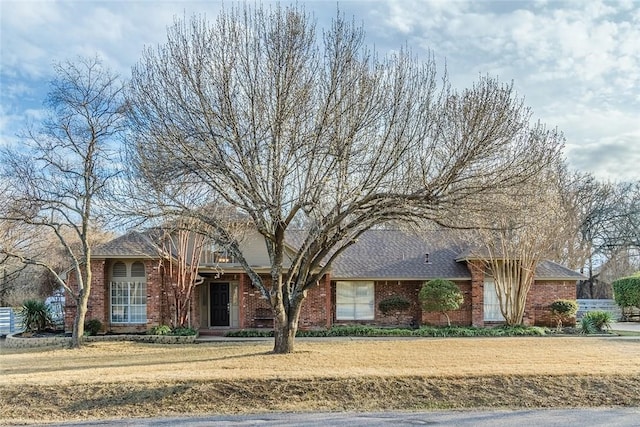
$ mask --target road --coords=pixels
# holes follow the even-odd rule
[[[640,426],[640,408],[591,408],[585,409],[524,410],[502,411],[476,411],[394,412],[361,413],[282,413],[247,415],[182,417],[170,418],[136,419],[75,423],[47,424],[51,426],[78,427],[94,426],[189,427],[219,426],[240,427],[252,426],[283,427],[305,426],[310,427],[345,426],[353,427],[426,426],[462,426],[485,427],[529,426],[632,427]]]

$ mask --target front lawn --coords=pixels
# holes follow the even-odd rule
[[[123,342],[92,343],[77,351],[65,349],[33,350],[2,349],[0,356],[0,420],[6,423],[34,422],[185,414],[263,412],[268,411],[339,411],[343,410],[493,408],[601,406],[640,406],[640,341],[597,337],[502,338],[406,338],[384,339],[340,338],[318,341],[298,340],[295,354],[271,355],[271,341],[246,343],[211,343],[184,345],[164,345]]]

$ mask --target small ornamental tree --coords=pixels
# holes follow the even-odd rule
[[[464,300],[464,298],[458,286],[454,283],[448,280],[442,279],[435,279],[425,283],[419,293],[419,298],[421,302],[423,310],[430,312],[440,312],[444,314],[447,320],[448,327],[451,325],[450,319],[448,313],[450,311],[459,309]]]
[[[614,298],[616,302],[621,308],[625,317],[627,315],[629,308],[634,307],[640,308],[640,275],[636,273],[636,275],[619,279],[613,282],[612,285],[614,293]]]
[[[553,317],[557,320],[557,328],[561,328],[563,326],[563,322],[565,322],[575,316],[577,312],[579,307],[577,301],[573,300],[560,299],[553,302],[550,306],[551,313]]]
[[[397,319],[397,323],[399,323],[401,313],[408,310],[411,306],[411,302],[405,297],[400,295],[394,295],[384,299],[379,302],[378,307],[383,314],[386,315],[396,313]]]

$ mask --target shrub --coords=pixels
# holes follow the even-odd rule
[[[442,312],[447,319],[447,323],[450,327],[450,319],[447,312],[453,310],[457,310],[463,302],[464,298],[457,285],[450,281],[442,279],[435,279],[425,283],[419,293],[419,298],[422,304],[423,311],[432,312]]]
[[[604,329],[609,329],[613,320],[612,314],[605,311],[597,310],[588,312],[582,317],[581,322],[581,332],[585,334],[589,334],[600,333],[604,332]]]
[[[21,311],[23,324],[26,332],[38,332],[43,330],[52,324],[52,321],[50,309],[44,302],[36,300],[26,300],[23,304]]]
[[[298,330],[297,337],[340,337],[357,336],[380,337],[386,336],[409,337],[473,337],[486,336],[490,337],[503,336],[536,336],[545,335],[549,332],[547,328],[519,326],[505,326],[492,328],[488,327],[472,327],[448,326],[444,327],[424,326],[418,329],[402,328],[385,328],[363,325],[351,325],[347,326],[335,326],[328,329],[316,330]],[[264,330],[249,329],[229,332],[224,336],[231,337],[273,337],[273,330]]]
[[[629,307],[636,307],[640,308],[640,275],[633,275],[635,276],[626,277],[616,280],[612,284],[614,294],[614,298],[616,302],[625,314]]]
[[[411,302],[405,297],[401,295],[395,295],[382,300],[379,302],[378,307],[383,314],[386,315],[397,313],[396,320],[397,323],[400,323],[401,312],[407,311],[411,306]]]
[[[190,336],[197,335],[197,331],[194,329],[190,327],[177,327],[171,331],[171,335],[178,336]]]
[[[550,305],[551,315],[557,319],[557,327],[561,329],[563,322],[574,317],[578,310],[579,306],[576,300],[571,300],[562,299],[554,301]]]
[[[172,333],[172,329],[170,326],[166,325],[159,325],[153,327],[149,330],[149,334],[154,335],[169,335]]]
[[[85,334],[91,336],[95,336],[102,329],[102,325],[101,320],[93,318],[95,319],[91,319],[85,323],[84,327],[85,331]]]
[[[409,309],[411,305],[411,303],[408,299],[403,296],[399,295],[394,295],[379,302],[378,307],[383,314],[388,314],[395,311],[405,311]]]

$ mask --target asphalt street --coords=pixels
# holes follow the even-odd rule
[[[395,412],[357,413],[278,413],[225,416],[209,416],[116,420],[80,423],[47,424],[51,426],[78,427],[95,426],[190,427],[221,426],[225,427],[272,426],[292,427],[296,426],[315,427],[340,426],[358,427],[421,426],[471,426],[475,427],[546,426],[569,427],[573,426],[588,427],[640,427],[640,408],[591,408],[586,409],[521,410],[505,411],[476,411]]]

